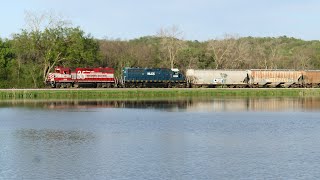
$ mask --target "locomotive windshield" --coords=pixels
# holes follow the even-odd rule
[[[185,78],[183,76],[178,69],[171,69],[172,73],[172,77],[175,78],[179,79],[180,80],[181,79],[182,80]]]

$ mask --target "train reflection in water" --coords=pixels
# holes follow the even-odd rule
[[[194,98],[167,100],[169,99],[153,100],[89,100],[51,101],[0,101],[0,107],[17,107],[40,108],[56,110],[71,110],[69,109],[78,110],[100,108],[127,108],[150,109],[169,111],[195,111],[210,112],[255,111],[270,111],[303,110],[312,110],[310,111],[320,110],[320,98],[305,97],[307,98],[231,98],[224,98],[206,99],[200,98],[192,99]]]
[[[193,101],[187,108],[188,111],[199,111],[230,112],[235,111],[233,112],[250,111],[279,111],[302,110],[309,110],[311,111],[316,110],[320,110],[320,98],[245,98],[241,99],[220,99],[204,101]]]

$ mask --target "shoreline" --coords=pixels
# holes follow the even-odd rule
[[[84,89],[78,88],[80,89],[0,89],[0,100],[31,99],[118,99],[155,98],[166,98],[189,97],[222,97],[320,97],[320,88],[294,88],[290,89],[286,88],[259,88],[255,89],[249,88],[216,88],[212,89],[204,88],[123,88],[101,89]]]

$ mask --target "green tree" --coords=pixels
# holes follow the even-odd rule
[[[55,66],[59,66],[61,65],[71,67],[80,67],[100,64],[101,57],[99,53],[99,43],[89,35],[87,35],[79,28],[68,27],[63,23],[52,23],[56,25],[50,24],[42,30],[39,28],[34,28],[30,30],[22,30],[22,32],[13,36],[13,40],[14,50],[17,56],[19,73],[22,71],[21,66],[28,67],[25,74],[28,74],[31,78],[33,82],[33,87],[41,87],[49,74]],[[21,78],[19,74],[17,78]]]
[[[13,60],[14,56],[13,52],[12,51],[11,45],[9,40],[4,40],[0,39],[0,87],[3,88],[7,87],[9,82],[8,83],[9,77],[9,66],[11,61]]]

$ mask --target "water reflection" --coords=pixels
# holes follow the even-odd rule
[[[45,129],[19,129],[7,127],[8,131],[0,131],[0,143],[2,147],[0,151],[0,160],[1,164],[0,169],[0,179],[80,179],[81,175],[77,176],[81,171],[78,171],[77,168],[81,167],[85,170],[84,166],[80,162],[86,163],[95,158],[92,154],[94,154],[94,150],[92,148],[96,142],[96,137],[93,132],[78,130]]]
[[[151,109],[170,111],[196,111],[221,112],[229,111],[233,112],[246,111],[283,111],[300,110],[313,111],[320,110],[320,98],[310,97],[304,98],[214,98],[210,99],[198,98],[172,99],[148,100],[72,100],[64,101],[66,100],[43,101],[36,100],[18,101],[0,101],[0,107],[17,107],[40,108],[58,110],[83,109],[104,108],[128,108]]]
[[[69,131],[56,130],[44,129],[39,130],[33,129],[19,129],[17,130],[16,130],[15,134],[18,138],[26,140],[39,141],[39,140],[46,141],[67,141],[71,143],[82,143],[84,142],[93,140],[94,138],[93,134],[89,132],[77,131],[73,130]]]
[[[188,98],[174,100],[167,99],[155,100],[79,101],[2,101],[0,111],[0,179],[278,179],[284,177],[283,179],[318,179],[320,175],[319,171],[320,143],[320,112],[300,112],[305,110],[320,111],[320,98],[236,98],[192,99]],[[268,112],[271,111],[286,111],[290,112]]]
[[[187,110],[192,111],[234,111],[238,112],[243,111],[276,111],[307,110],[309,111],[320,110],[320,98],[244,98],[242,99],[221,99],[202,101],[193,101],[187,108]]]

